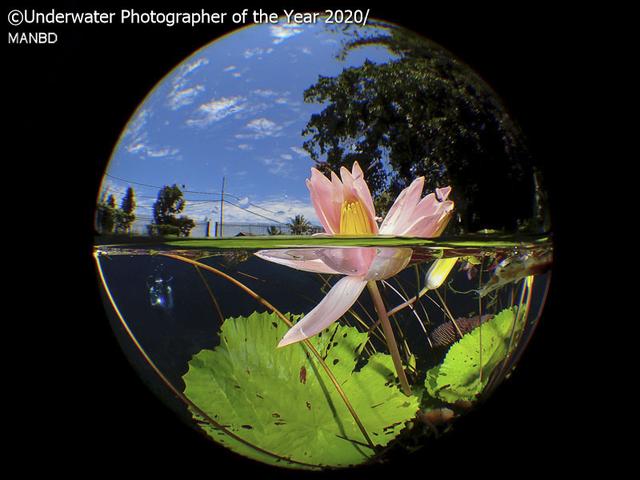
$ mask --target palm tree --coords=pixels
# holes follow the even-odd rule
[[[281,235],[282,233],[281,229],[279,227],[275,226],[269,226],[267,230],[268,235]]]
[[[296,235],[303,235],[308,234],[311,228],[310,222],[301,214],[299,214],[292,218],[288,224],[291,231],[291,234]]]

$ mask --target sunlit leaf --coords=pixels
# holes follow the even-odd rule
[[[518,315],[516,307],[505,309],[491,319],[472,330],[451,346],[442,364],[431,369],[426,373],[425,385],[427,393],[437,399],[451,403],[461,400],[474,401],[486,386],[492,374],[506,357],[510,347],[512,348],[517,343],[511,340],[512,336],[517,338],[522,328],[522,316]]]
[[[317,360],[301,343],[278,349],[276,345],[289,328],[274,314],[256,312],[248,317],[229,318],[224,322],[220,334],[221,344],[213,350],[203,350],[194,356],[184,377],[186,396],[213,419],[248,443],[272,453],[264,453],[231,437],[223,431],[200,421],[202,428],[218,442],[245,456],[270,463],[297,468],[337,467],[363,463],[373,455],[356,423]],[[354,371],[357,360],[367,339],[367,334],[335,323],[331,327],[311,339],[342,387],[375,446],[383,446],[396,437],[418,410],[418,397],[405,397],[397,386],[394,367],[390,356],[383,354],[371,355],[361,369]]]

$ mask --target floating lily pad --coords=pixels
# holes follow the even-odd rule
[[[301,343],[277,349],[277,344],[289,328],[275,314],[257,312],[247,317],[229,318],[223,323],[220,334],[221,344],[213,350],[203,350],[194,356],[184,377],[185,395],[210,417],[243,440],[235,439],[223,430],[212,426],[194,412],[194,417],[212,438],[240,454],[264,462],[297,468],[343,467],[366,462],[374,454],[334,385],[311,352]],[[359,371],[354,371],[358,357],[368,338],[366,333],[334,323],[331,327],[311,339],[341,386],[375,446],[383,446],[396,437],[418,410],[418,397],[406,397],[398,387],[391,356],[383,354],[373,354]]]
[[[442,364],[430,369],[426,375],[425,385],[427,393],[436,399],[451,403],[462,400],[473,402],[486,386],[493,372],[507,356],[509,349],[515,346],[516,342],[511,340],[512,336],[518,337],[522,329],[522,316],[517,314],[517,307],[505,309],[488,321],[472,330],[451,346]]]
[[[550,237],[542,235],[532,235],[520,234],[516,236],[495,234],[485,235],[473,234],[457,237],[442,237],[431,239],[412,237],[401,237],[385,235],[365,236],[349,236],[345,235],[335,236],[320,235],[316,236],[290,236],[285,235],[220,238],[179,238],[181,239],[150,237],[115,237],[106,239],[111,242],[107,244],[100,244],[101,238],[96,239],[98,244],[103,247],[116,247],[143,248],[150,245],[159,250],[176,249],[193,250],[210,249],[270,249],[324,247],[343,247],[356,246],[360,247],[369,246],[405,246],[452,249],[459,248],[506,248],[519,247],[523,248],[550,245]]]

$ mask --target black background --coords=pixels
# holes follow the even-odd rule
[[[4,253],[17,268],[11,268],[12,285],[4,301],[19,308],[6,315],[3,342],[11,353],[5,362],[9,392],[19,425],[13,444],[24,451],[37,452],[37,462],[49,469],[81,469],[86,473],[202,474],[210,478],[230,474],[257,474],[263,477],[298,478],[301,472],[282,471],[244,460],[207,441],[176,418],[139,380],[120,350],[103,311],[91,255],[93,209],[102,173],[123,127],[144,97],[167,72],[198,48],[235,27],[230,24],[219,27],[87,25],[45,28],[59,34],[57,45],[6,45],[5,68],[9,149],[3,163],[3,184],[7,202],[5,236],[11,240]],[[580,273],[569,241],[584,220],[575,204],[590,186],[575,163],[580,85],[578,78],[583,37],[577,32],[581,21],[577,13],[538,3],[518,4],[518,8],[456,5],[449,7],[395,1],[384,7],[365,2],[342,2],[342,8],[372,8],[372,16],[398,23],[423,34],[447,48],[477,71],[499,94],[528,137],[530,147],[545,172],[552,203],[557,254],[549,301],[538,329],[515,374],[486,405],[457,424],[454,432],[401,464],[339,473],[338,477],[357,478],[397,475],[412,472],[422,475],[505,474],[577,467],[579,460],[568,452],[596,422],[586,418],[576,399],[583,396],[576,378],[586,368],[576,356],[577,329],[570,306],[583,289],[574,280]],[[335,6],[335,2],[177,2],[166,4],[131,2],[51,2],[46,8],[87,11],[118,8],[235,11],[252,7],[275,11],[285,7],[300,10]],[[12,3],[6,9],[33,7],[34,3]],[[590,321],[587,306],[582,322]]]

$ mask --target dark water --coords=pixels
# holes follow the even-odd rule
[[[487,400],[494,388],[512,371],[538,321],[547,292],[552,262],[551,244],[544,239],[525,242],[480,243],[465,246],[392,244],[360,247],[377,251],[402,248],[408,264],[397,274],[376,280],[386,312],[392,312],[390,323],[411,394],[404,395],[385,333],[376,323],[380,318],[366,287],[349,310],[320,335],[310,338],[320,358],[301,343],[277,349],[277,342],[289,328],[275,311],[292,321],[316,307],[343,275],[308,273],[257,257],[258,248],[176,248],[169,246],[101,246],[96,248],[96,259],[104,281],[106,305],[122,347],[146,383],[185,420],[241,455],[281,466],[308,469],[347,466],[386,459],[387,449],[413,449],[449,426],[477,404]],[[291,259],[309,255],[334,256],[354,247],[313,246],[280,248],[277,254]],[[433,264],[449,257],[457,259],[437,289],[425,290]],[[347,398],[347,403],[338,393],[322,364],[332,371]],[[346,407],[350,402],[361,425]],[[353,362],[352,370],[344,370],[345,363]]]

